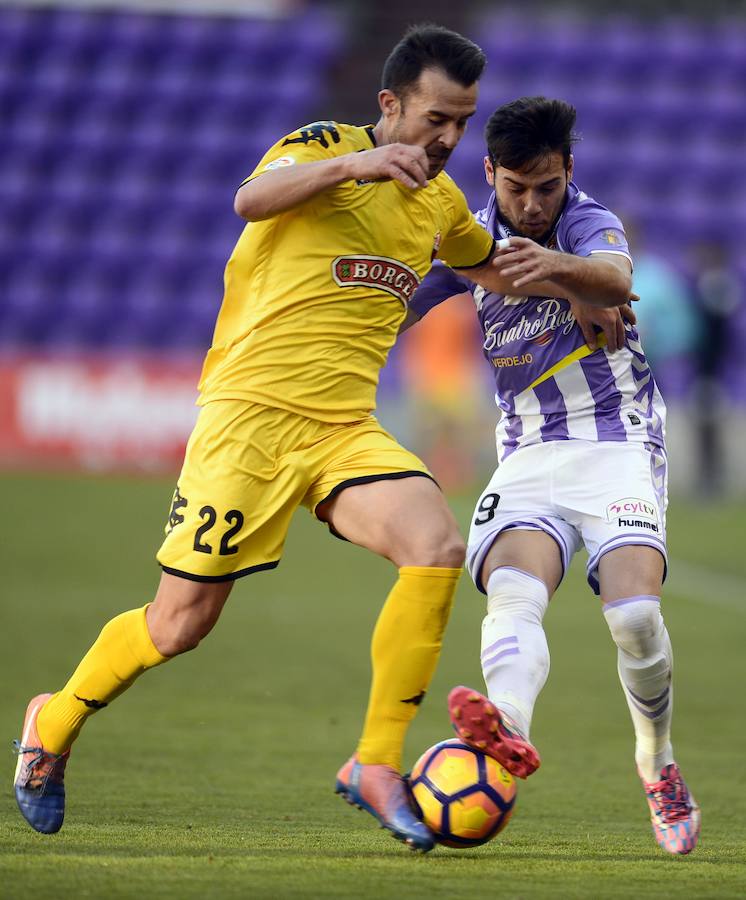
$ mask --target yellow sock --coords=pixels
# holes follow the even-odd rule
[[[145,619],[145,607],[123,613],[108,622],[63,689],[48,700],[38,714],[37,729],[42,744],[48,752],[61,753],[68,749],[77,736],[87,718],[122,693],[145,671],[164,662],[169,658],[160,654],[153,643]]]
[[[399,578],[388,597],[379,617],[373,634],[371,650],[373,669],[372,685],[363,733],[357,748],[359,762],[390,765],[399,770],[406,731],[426,692],[438,661],[444,633],[461,569],[426,567],[402,567],[399,571]]]

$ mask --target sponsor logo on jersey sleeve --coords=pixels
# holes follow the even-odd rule
[[[342,287],[360,286],[380,289],[398,298],[406,305],[420,281],[416,272],[401,262],[387,257],[357,255],[353,256],[339,256],[332,261],[332,274],[335,282]]]
[[[294,165],[296,160],[291,156],[282,156],[270,162],[265,165],[263,171],[266,171]]]
[[[610,245],[620,245],[621,241],[617,233],[612,230],[608,229],[603,232],[602,238],[605,242]]]

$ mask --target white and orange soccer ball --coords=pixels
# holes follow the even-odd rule
[[[438,843],[455,848],[474,847],[485,843],[495,837],[508,823],[513,811],[516,797],[516,785],[512,776],[495,760],[478,750],[473,749],[456,739],[441,742],[426,750],[417,761],[409,777],[409,785],[417,812],[436,837]]]

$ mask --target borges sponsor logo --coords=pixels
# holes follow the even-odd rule
[[[642,518],[658,522],[658,517],[657,508],[651,503],[638,498],[623,498],[608,505],[606,515],[608,523],[621,516]]]
[[[383,290],[397,297],[406,305],[420,280],[416,272],[399,261],[384,257],[358,255],[360,256],[339,256],[332,261],[332,272],[335,282],[341,286],[358,286],[371,287]]]

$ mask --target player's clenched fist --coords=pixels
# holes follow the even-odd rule
[[[370,181],[396,180],[405,186],[413,189],[426,186],[429,166],[427,155],[423,147],[399,143],[393,143],[370,150],[349,155],[351,179]]]

